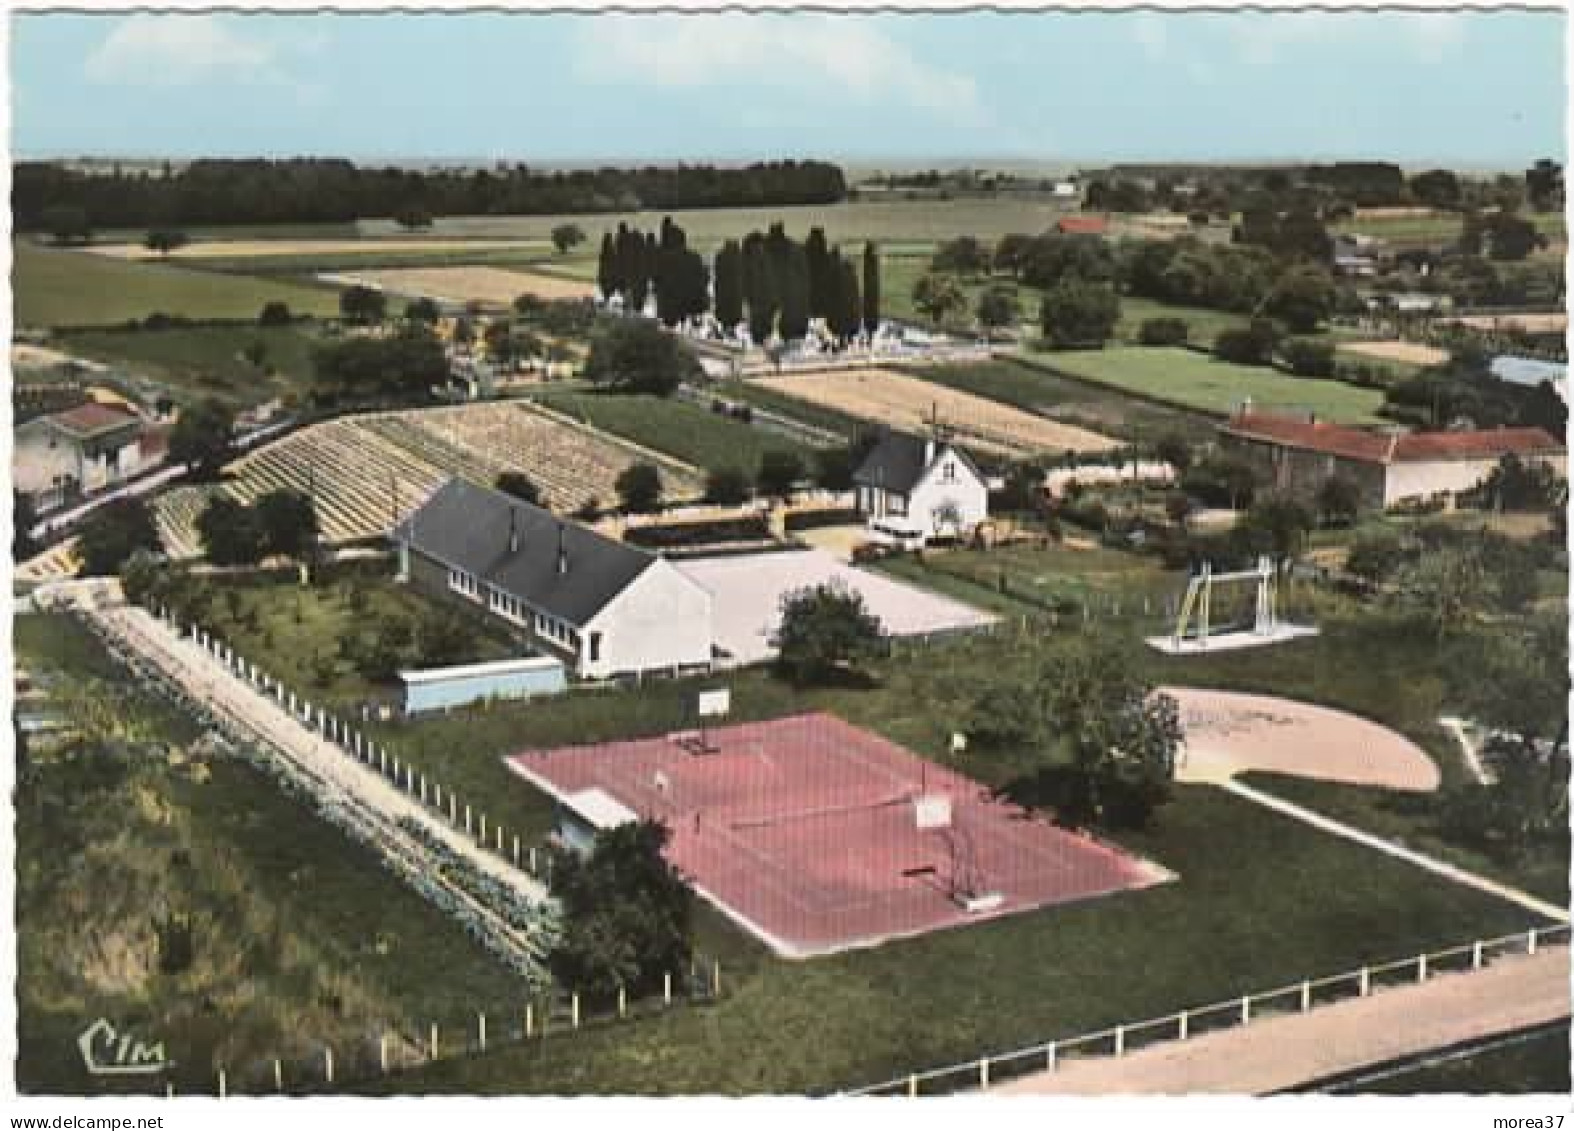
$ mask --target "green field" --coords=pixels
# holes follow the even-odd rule
[[[76,622],[57,616],[25,615],[14,624],[16,655],[38,678],[55,679],[92,706],[64,709],[74,719],[98,709],[113,728],[74,760],[38,746],[22,761],[17,797],[18,1087],[23,1091],[94,1094],[121,1090],[112,1078],[87,1076],[74,1044],[86,1020],[102,1016],[166,1044],[177,1092],[213,1089],[215,1066],[225,1064],[232,1088],[271,1088],[271,1057],[280,1056],[291,1067],[332,1044],[342,1073],[365,1071],[382,1033],[417,1035],[433,1019],[454,1031],[482,1004],[519,1000],[524,992],[518,978],[474,944],[464,930],[390,875],[376,854],[350,840],[248,763],[225,755],[184,757],[202,728],[135,683]],[[149,923],[166,909],[193,917],[193,963],[183,971],[161,975],[154,964]],[[130,1078],[127,1087],[163,1090],[163,1077]]]
[[[1566,1098],[1570,1090],[1570,1036],[1566,1021],[1561,1028],[1546,1029],[1533,1033],[1508,1037],[1481,1051],[1463,1055],[1449,1055],[1374,1079],[1331,1088],[1334,1095],[1371,1094],[1402,1095],[1448,1094],[1526,1096],[1534,1093]]]
[[[900,367],[907,374],[1133,442],[1151,441],[1172,432],[1200,441],[1212,438],[1216,422],[1205,416],[1130,396],[1108,387],[1070,379],[1041,368],[1043,362],[1029,355],[1021,358],[1002,358],[974,364]]]
[[[867,240],[896,245],[928,245],[968,233],[991,244],[1007,233],[1035,234],[1049,229],[1067,211],[1063,203],[1042,198],[997,198],[938,200],[856,200],[831,205],[629,212],[612,214],[531,216],[439,216],[426,234],[431,237],[548,239],[554,225],[577,222],[588,236],[587,247],[596,248],[604,231],[615,231],[620,222],[654,231],[664,215],[670,215],[686,232],[691,246],[709,248],[728,238],[741,238],[753,230],[765,231],[773,222],[783,221],[789,234],[801,240],[813,225],[822,225],[831,244],[842,243],[844,253]],[[398,229],[391,220],[366,220],[359,227],[366,236],[394,234]]]
[[[797,441],[712,412],[708,407],[671,398],[604,394],[546,392],[536,398],[544,404],[595,427],[672,456],[707,471],[736,468],[751,476],[758,470],[762,456],[767,451],[791,451],[810,465],[811,450]]]
[[[1180,407],[1225,417],[1249,397],[1258,408],[1280,408],[1315,412],[1319,418],[1347,424],[1378,423],[1377,409],[1383,402],[1383,392],[1329,380],[1297,378],[1272,369],[1231,364],[1183,348],[1121,347],[1092,351],[1046,352],[1022,356],[1071,377],[1093,382]]]
[[[86,330],[57,335],[58,344],[67,352],[120,368],[163,386],[177,403],[187,403],[211,396],[238,407],[258,404],[275,397],[303,399],[313,379],[311,352],[315,340],[311,330],[301,327],[208,326],[160,330]],[[243,351],[259,342],[267,352],[260,368],[243,356]]]
[[[1456,241],[1462,228],[1461,214],[1444,212],[1428,215],[1354,218],[1330,226],[1330,231],[1336,233],[1357,233],[1371,236],[1398,244],[1442,244]],[[1527,211],[1522,213],[1541,232],[1554,239],[1566,239],[1566,220],[1561,212],[1536,213]]]
[[[295,314],[336,315],[339,301],[334,290],[253,278],[244,278],[165,265],[126,262],[86,252],[46,249],[25,241],[14,241],[13,287],[15,298],[15,322],[20,327],[109,326],[159,313],[197,319],[255,319],[267,301],[284,301]]]

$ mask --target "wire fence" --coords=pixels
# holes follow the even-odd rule
[[[1385,989],[1421,983],[1441,974],[1473,972],[1504,958],[1534,954],[1546,946],[1568,945],[1571,928],[1567,924],[1532,928],[1524,932],[1459,945],[1187,1009],[1157,1018],[1129,1023],[910,1074],[843,1093],[852,1096],[932,1096],[985,1090],[1004,1081],[1059,1069],[1070,1061],[1099,1057],[1120,1057],[1151,1045],[1179,1041],[1250,1024],[1272,1016],[1306,1012],[1335,1002],[1370,996]]]

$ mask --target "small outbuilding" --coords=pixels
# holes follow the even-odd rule
[[[519,699],[555,694],[566,690],[567,681],[563,661],[551,656],[531,656],[499,661],[399,672],[403,691],[403,708],[406,714],[417,714],[460,707],[489,699]]]

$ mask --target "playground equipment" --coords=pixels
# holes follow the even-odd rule
[[[1215,572],[1209,562],[1191,577],[1179,608],[1173,633],[1167,637],[1149,638],[1149,644],[1169,654],[1185,654],[1208,651],[1211,643],[1218,650],[1267,644],[1317,634],[1316,628],[1289,624],[1279,620],[1277,582],[1278,575],[1270,556],[1259,556],[1254,569]],[[1220,630],[1214,623],[1214,589],[1220,584],[1231,586],[1253,585],[1255,590],[1250,621],[1230,621]]]

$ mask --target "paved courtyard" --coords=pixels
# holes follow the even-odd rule
[[[827,583],[840,583],[862,595],[867,609],[879,618],[887,635],[910,636],[972,629],[992,623],[999,618],[968,605],[921,590],[872,571],[852,567],[826,551],[813,549],[677,561],[673,564],[712,594],[714,634],[717,646],[726,652],[725,665],[734,666],[767,660],[776,653],[769,643],[780,622],[782,597],[790,592]]]

